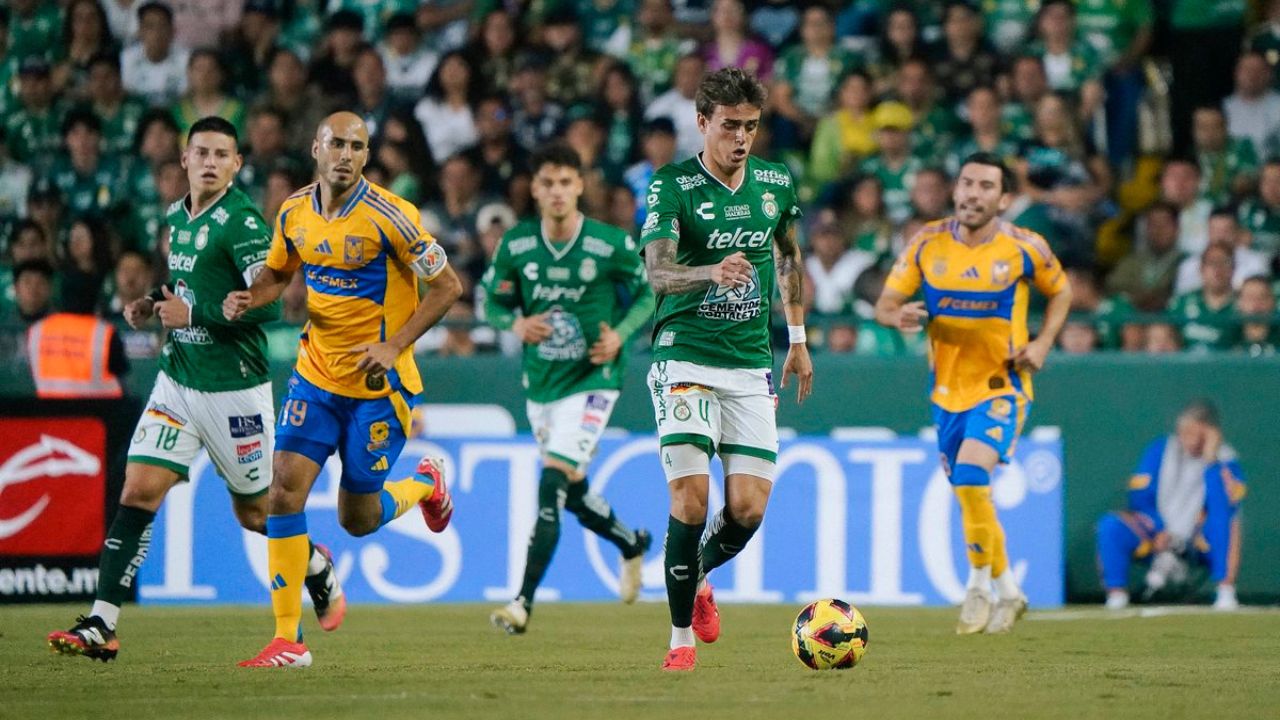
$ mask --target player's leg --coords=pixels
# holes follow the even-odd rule
[[[149,551],[152,523],[165,495],[183,477],[168,467],[131,462],[126,465],[126,479],[117,513],[107,533],[99,560],[98,583],[94,602],[89,615],[80,617],[70,630],[50,633],[47,640],[53,650],[64,655],[81,655],[106,662],[115,658],[120,648],[116,632],[121,607],[131,594],[136,573]]]
[[[1151,543],[1139,530],[1134,519],[1126,514],[1113,512],[1103,516],[1097,525],[1096,534],[1097,555],[1104,586],[1107,592],[1106,605],[1107,609],[1124,609],[1129,605],[1128,575],[1132,559],[1149,557],[1151,550]]]
[[[1224,466],[1221,473],[1206,473],[1204,515],[1200,536],[1196,538],[1195,545],[1201,561],[1208,565],[1211,578],[1216,585],[1215,610],[1235,610],[1240,606],[1235,591],[1235,581],[1240,561],[1241,544],[1240,529],[1236,509],[1245,492],[1245,485],[1234,477],[1228,467]]]

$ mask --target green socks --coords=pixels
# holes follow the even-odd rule
[[[519,596],[527,611],[531,609],[535,591],[543,578],[554,554],[560,534],[560,510],[569,484],[567,476],[558,469],[544,468],[541,475],[538,494],[539,504],[538,514],[530,541],[524,574]]]
[[[702,571],[705,574],[724,564],[740,553],[747,543],[756,532],[756,528],[748,528],[735,522],[722,508],[711,521],[705,541],[700,546],[700,556]]]
[[[664,560],[665,578],[672,625],[678,628],[687,628],[691,626],[693,609],[700,574],[699,559],[699,541],[706,523],[686,524],[673,517],[669,517],[665,546]]]
[[[156,513],[124,505],[120,505],[105,540],[99,562],[99,574],[96,599],[118,607],[131,596],[137,572],[148,553],[151,539],[151,527]]]

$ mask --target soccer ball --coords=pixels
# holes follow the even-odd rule
[[[846,669],[854,667],[862,658],[865,653],[868,640],[868,628],[865,620],[858,610],[848,603],[838,599],[824,599],[813,602],[800,611],[794,623],[791,643],[793,651],[801,663],[813,670]]]

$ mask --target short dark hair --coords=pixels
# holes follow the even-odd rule
[[[553,140],[537,148],[531,153],[528,166],[531,172],[535,174],[543,167],[548,165],[570,168],[580,173],[582,169],[582,161],[577,151],[564,140]]]
[[[960,167],[970,164],[975,164],[993,167],[1000,170],[1002,193],[1011,193],[1016,191],[1016,179],[1012,171],[999,155],[990,152],[980,151],[971,154],[965,158]]]
[[[711,117],[716,106],[725,106],[730,107],[746,103],[762,110],[767,98],[767,91],[762,83],[751,74],[739,68],[733,67],[725,67],[707,76],[701,81],[695,97],[696,111],[705,117]]]
[[[102,133],[102,124],[100,118],[93,112],[85,108],[75,108],[67,112],[61,126],[61,133],[64,137],[77,127],[85,127],[101,135]]]
[[[125,258],[132,257],[139,259],[144,265],[144,266],[150,270],[154,269],[155,262],[150,255],[139,250],[131,248],[127,248],[120,251],[119,255],[116,259],[115,266],[117,267]]]
[[[121,68],[119,58],[119,54],[106,51],[101,51],[93,55],[90,59],[87,66],[90,69],[99,65],[106,65],[114,70],[118,76],[121,72]]]
[[[164,15],[168,23],[172,25],[174,21],[174,15],[172,10],[166,3],[153,0],[145,3],[138,8],[136,14],[139,19],[144,15],[150,12],[159,12]]]
[[[45,259],[36,259],[26,260],[15,265],[12,270],[14,283],[16,284],[22,275],[28,272],[35,272],[45,276],[47,280],[52,280],[55,275],[55,269],[51,262]]]
[[[1239,224],[1239,218],[1237,208],[1233,205],[1220,205],[1213,208],[1210,213],[1209,218],[1218,217],[1228,217]]]
[[[1220,427],[1220,414],[1216,404],[1208,398],[1196,398],[1187,403],[1179,414],[1179,417],[1187,417],[1215,428]]]
[[[195,122],[191,127],[186,138],[189,144],[195,134],[205,132],[210,132],[222,134],[231,138],[235,142],[238,148],[238,135],[234,126],[230,122],[223,118],[218,116],[207,116]]]
[[[1178,206],[1168,201],[1159,200],[1152,203],[1142,211],[1141,215],[1146,216],[1153,213],[1164,213],[1168,215],[1173,219],[1175,223],[1178,221],[1181,211]]]

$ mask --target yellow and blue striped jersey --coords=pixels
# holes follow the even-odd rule
[[[414,396],[422,391],[422,381],[410,347],[401,353],[385,383],[367,381],[366,373],[355,368],[361,355],[349,351],[361,345],[383,341],[399,330],[415,311],[419,299],[417,277],[410,266],[429,252],[436,240],[421,227],[419,211],[410,203],[362,178],[348,201],[331,221],[322,217],[319,184],[307,185],[285,201],[280,209],[266,266],[289,273],[301,269],[306,282],[309,319],[301,334],[296,368],[298,373],[312,384],[339,395],[356,398],[380,398],[402,389]]]
[[[1032,400],[1031,373],[1014,371],[1011,360],[1016,350],[1028,342],[1027,313],[1030,285],[1049,296],[1063,290],[1067,283],[1063,268],[1041,236],[1001,220],[991,238],[972,248],[960,241],[960,224],[950,217],[925,225],[897,260],[885,286],[910,298],[922,290],[928,313],[929,360],[933,384],[931,400],[948,412],[963,412],[991,398],[1017,393]]]

